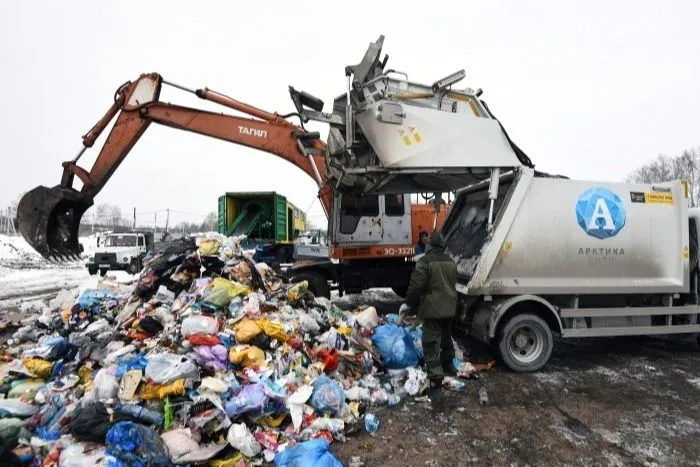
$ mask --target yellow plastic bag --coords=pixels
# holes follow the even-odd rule
[[[265,334],[271,338],[278,340],[282,342],[286,342],[289,338],[289,337],[284,330],[284,325],[280,323],[271,321],[266,319],[256,320],[255,322],[262,330]]]
[[[298,300],[308,289],[308,282],[305,280],[300,282],[293,285],[287,292],[287,300],[292,302]]]
[[[209,462],[209,467],[234,467],[247,466],[248,463],[243,454],[239,452],[232,457],[225,459],[213,460]]]
[[[236,341],[239,343],[246,343],[250,341],[263,331],[259,325],[254,321],[247,318],[243,318],[243,319],[234,325],[233,329],[235,333]]]
[[[245,367],[260,367],[265,365],[265,354],[261,349],[255,346],[233,346],[229,352],[229,361],[234,364],[241,365]]]
[[[218,240],[214,239],[202,239],[199,246],[198,251],[201,256],[211,256],[216,254],[219,250],[221,244]]]
[[[247,295],[250,291],[247,286],[222,278],[214,278],[206,288],[207,291],[211,291],[211,293],[204,298],[203,301],[219,307],[226,307],[232,299],[240,295]]]
[[[183,396],[186,394],[185,385],[185,379],[183,378],[174,381],[168,384],[157,384],[149,383],[142,386],[138,394],[142,400],[163,399],[169,396]]]
[[[288,413],[282,413],[275,417],[271,416],[266,416],[255,419],[256,422],[265,426],[275,428],[279,427],[286,418]]]
[[[39,358],[23,358],[22,361],[26,369],[33,374],[40,378],[44,379],[48,378],[51,372],[53,365],[52,363],[46,360]]]

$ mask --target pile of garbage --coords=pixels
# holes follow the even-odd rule
[[[185,237],[171,241],[149,258],[137,282],[130,286],[102,279],[95,288],[61,293],[13,334],[5,349],[0,405],[0,466],[19,462],[45,466],[153,466],[203,464],[219,467],[258,465],[265,461],[280,465],[340,465],[329,450],[329,444],[360,430],[376,431],[380,422],[370,409],[382,405],[396,405],[408,396],[420,395],[429,383],[419,364],[422,354],[420,327],[398,326],[399,315],[380,317],[372,306],[344,312],[326,299],[312,296],[306,282],[290,283],[263,263],[256,264],[243,254],[236,239],[210,234],[195,238]],[[452,386],[465,384],[453,379]]]

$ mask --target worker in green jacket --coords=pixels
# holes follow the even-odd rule
[[[445,376],[450,375],[455,376],[457,372],[453,364],[454,350],[452,339],[452,323],[456,313],[458,302],[456,289],[457,273],[456,264],[445,252],[444,238],[440,232],[433,232],[429,237],[425,255],[419,259],[411,276],[405,301],[411,312],[416,312],[422,323],[422,342],[430,385],[430,398],[441,398],[442,381]]]

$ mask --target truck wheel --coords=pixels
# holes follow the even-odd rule
[[[302,272],[292,277],[291,281],[292,283],[306,281],[308,282],[308,289],[317,297],[321,297],[330,298],[330,287],[324,277],[317,273],[313,272]]]
[[[104,277],[107,273],[107,269],[101,269],[99,270],[100,276]]]
[[[98,269],[96,268],[88,268],[88,273],[92,276],[96,274],[97,274]]]
[[[129,266],[127,270],[130,274],[134,275],[138,273],[139,271],[139,266],[137,261],[132,261]]]
[[[551,331],[546,322],[534,314],[525,313],[516,315],[507,321],[501,331],[498,342],[499,353],[504,363],[512,370],[516,372],[535,372],[544,366],[550,358],[553,348],[553,339]]]

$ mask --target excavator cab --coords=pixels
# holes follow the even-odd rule
[[[94,203],[93,198],[71,188],[60,185],[49,188],[44,186],[39,186],[26,193],[19,202],[17,210],[18,227],[25,240],[39,253],[47,259],[79,259],[81,252],[81,246],[79,242],[79,227],[82,216]]]

